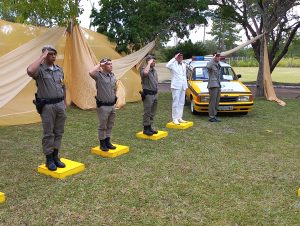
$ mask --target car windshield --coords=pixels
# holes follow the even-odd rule
[[[197,67],[193,69],[192,80],[208,80],[208,72],[206,67]],[[234,72],[231,67],[222,67],[221,70],[222,75],[221,80],[225,80],[227,81],[232,80],[236,80],[237,79]]]

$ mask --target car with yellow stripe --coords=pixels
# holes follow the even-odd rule
[[[253,100],[253,96],[249,88],[242,83],[239,79],[241,76],[240,74],[236,74],[230,65],[221,60],[220,62],[221,70],[221,95],[218,110],[218,112],[236,112],[245,115],[252,110],[254,102]],[[208,72],[206,67],[207,63],[211,60],[211,57],[196,56],[191,59],[185,60],[187,66],[187,70],[188,88],[186,91],[186,103],[190,103],[190,111],[194,114],[201,112],[208,112],[209,98],[209,93],[207,88],[208,78]]]

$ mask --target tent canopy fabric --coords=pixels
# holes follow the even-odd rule
[[[0,45],[1,49],[0,56],[0,125],[7,125],[26,124],[40,121],[40,117],[36,112],[35,107],[32,102],[36,91],[35,82],[27,75],[26,70],[27,66],[40,56],[42,47],[46,44],[50,44],[56,47],[58,51],[57,59],[56,63],[64,68],[67,91],[68,104],[72,102],[82,109],[86,109],[95,108],[95,99],[96,89],[94,81],[87,73],[98,61],[101,57],[110,57],[113,61],[113,71],[119,80],[117,84],[119,89],[117,93],[119,101],[116,105],[121,106],[127,101],[130,102],[139,100],[140,96],[138,92],[141,88],[140,77],[134,66],[140,62],[148,52],[152,50],[155,44],[153,41],[142,49],[130,55],[123,57],[114,50],[114,44],[110,43],[105,36],[87,29],[82,29],[78,26],[73,27],[71,34],[67,33],[65,28],[57,27],[48,29],[13,23],[0,20]]]

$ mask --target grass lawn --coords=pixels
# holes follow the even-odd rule
[[[271,74],[273,83],[274,82],[283,83],[296,83],[300,84],[300,68],[277,67],[276,67],[272,74]],[[246,82],[251,82],[256,81],[257,77],[258,67],[234,67],[235,72],[242,75],[241,81]]]
[[[130,153],[111,159],[105,159],[90,153],[90,148],[97,145],[97,120],[95,110],[83,111],[76,108],[69,108],[63,143],[63,157],[86,164],[86,170],[63,180],[54,179],[37,173],[37,166],[45,161],[41,151],[41,125],[37,124],[22,126],[0,127],[1,160],[0,165],[0,191],[6,193],[7,201],[0,205],[0,225],[299,225],[300,199],[296,194],[300,184],[299,166],[300,162],[299,150],[300,112],[299,100],[286,100],[287,106],[281,108],[278,104],[256,98],[253,112],[246,116],[230,115],[221,116],[222,123],[209,123],[207,115],[192,115],[186,107],[183,118],[194,122],[194,127],[184,131],[168,129],[169,137],[156,141],[136,139],[134,134],[142,129],[142,103],[130,103],[117,112],[116,124],[113,130],[113,142],[130,146]],[[155,121],[156,128],[165,129],[165,124],[170,120],[171,108],[171,93],[160,93],[158,112]]]

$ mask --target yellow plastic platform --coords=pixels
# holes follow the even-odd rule
[[[92,148],[91,151],[93,153],[99,155],[103,157],[113,158],[126,153],[129,152],[129,148],[130,147],[121,145],[114,144],[112,145],[116,146],[116,149],[109,149],[109,151],[102,151],[99,146]]]
[[[5,201],[5,194],[1,192],[0,193],[0,203],[4,203]]]
[[[59,159],[64,163],[65,163],[66,167],[64,168],[57,168],[57,170],[56,171],[52,171],[48,170],[44,163],[38,167],[38,172],[40,173],[54,177],[54,178],[63,179],[68,176],[79,173],[85,169],[85,165],[81,163],[73,161],[63,158]]]
[[[172,122],[167,123],[166,127],[168,128],[177,129],[181,129],[183,130],[189,128],[193,126],[193,122],[189,121],[188,121],[184,123],[179,123],[181,124],[177,125]]]
[[[300,187],[298,190],[298,195],[300,198]]]
[[[161,131],[159,129],[157,134],[153,134],[152,136],[148,136],[144,134],[143,135],[143,131],[136,133],[136,136],[139,138],[143,139],[158,140],[160,139],[168,136],[168,132],[164,131]]]

